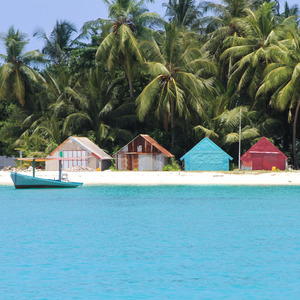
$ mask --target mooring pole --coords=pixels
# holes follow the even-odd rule
[[[240,165],[241,151],[241,109],[240,107],[240,112],[239,127],[239,146],[238,161],[238,168],[240,171],[241,167]]]

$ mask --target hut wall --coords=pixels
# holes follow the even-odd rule
[[[0,156],[0,170],[1,170],[6,167],[17,167],[17,166],[16,162],[15,162],[13,157]]]
[[[241,158],[241,169],[244,170],[252,170],[252,155],[247,153]]]
[[[128,170],[151,171],[161,171],[165,164],[167,164],[168,160],[159,150],[150,143],[143,138],[144,137],[139,136],[134,140],[123,148],[116,156],[116,166],[118,170]]]
[[[109,169],[111,165],[111,160],[106,159],[104,160],[99,161],[99,165],[100,171],[103,171]]]
[[[153,170],[158,171],[162,171],[163,167],[167,164],[168,164],[168,160],[169,161],[167,157],[166,157],[162,154],[157,154],[159,155],[155,155],[154,158],[155,158],[153,164]]]
[[[91,168],[95,170],[99,167],[100,167],[99,165],[99,161],[96,157],[92,156],[92,157],[88,159],[87,166],[87,167]]]
[[[221,170],[228,171],[229,169],[229,159],[221,153],[206,152],[194,152],[189,155],[185,156],[184,160],[185,166],[185,170],[188,171],[223,171]]]
[[[276,167],[277,169],[284,170],[286,169],[286,159],[279,154],[281,153],[250,153],[250,155],[248,155],[243,159],[242,164],[242,169],[245,170],[272,170],[272,167]]]
[[[229,162],[232,158],[225,152],[213,142],[208,138],[204,138],[180,159],[184,161],[184,169],[187,171],[229,171]]]
[[[67,157],[66,155],[72,155],[73,158],[74,157],[79,157],[78,152],[76,154],[76,151],[86,151],[85,156],[90,156],[91,154],[87,151],[79,146],[78,144],[70,140],[69,140],[61,146],[51,157],[55,158],[59,158],[59,155],[60,151],[72,151],[72,154],[70,153],[64,153],[64,156]],[[70,166],[75,165],[81,164],[82,166],[86,166],[96,170],[98,166],[99,168],[99,163],[97,158],[93,156],[94,157],[88,158],[85,162],[84,158],[80,163],[76,161],[67,161],[63,162],[62,168],[67,170]],[[45,167],[46,171],[58,171],[59,167],[59,165],[58,161],[54,160],[55,161],[46,161]],[[84,153],[80,152],[80,156]]]

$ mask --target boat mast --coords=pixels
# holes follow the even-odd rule
[[[59,181],[61,181],[62,173],[62,160],[59,159]],[[63,151],[60,151],[59,156],[60,154],[60,158],[63,158]]]
[[[33,160],[33,177],[35,177],[35,164],[36,160],[34,158]]]

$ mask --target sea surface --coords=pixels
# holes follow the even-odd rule
[[[31,190],[16,190],[12,187],[0,186],[0,300],[71,299],[277,299],[300,299],[300,187],[190,186],[86,186],[77,189]]]

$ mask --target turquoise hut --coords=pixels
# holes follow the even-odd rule
[[[218,146],[207,137],[202,140],[183,156],[179,159],[183,162],[185,171],[229,171],[229,160],[232,160],[232,157],[225,152]]]

